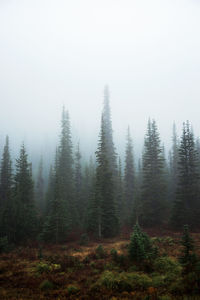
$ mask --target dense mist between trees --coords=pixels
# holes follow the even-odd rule
[[[173,124],[171,150],[166,154],[164,145],[161,141],[158,127],[155,120],[149,118],[144,138],[143,150],[137,159],[134,153],[134,144],[129,126],[127,130],[125,147],[125,157],[118,156],[113,137],[113,130],[111,114],[109,86],[104,87],[104,99],[97,145],[96,150],[88,159],[82,155],[80,142],[73,144],[70,115],[66,108],[62,109],[60,132],[57,145],[55,145],[54,156],[44,163],[45,154],[39,158],[33,174],[32,163],[25,145],[23,141],[17,157],[13,162],[10,153],[10,143],[8,135],[6,138],[1,161],[0,188],[1,224],[1,236],[12,243],[18,243],[37,238],[47,242],[65,242],[73,232],[80,232],[101,238],[118,236],[124,227],[131,227],[138,222],[145,227],[153,227],[162,226],[170,228],[179,229],[185,224],[190,225],[192,229],[199,228],[200,212],[200,140],[195,138],[191,124],[187,119],[183,124],[181,137],[177,135],[176,124]]]

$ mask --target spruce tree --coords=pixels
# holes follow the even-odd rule
[[[58,242],[65,241],[70,231],[72,231],[78,223],[78,219],[75,202],[74,172],[73,167],[72,145],[71,136],[71,130],[70,126],[69,113],[63,108],[61,124],[61,132],[60,143],[56,153],[54,172],[53,179],[53,196],[49,204],[49,211],[44,227],[43,234],[44,238],[49,239],[49,236],[52,241]],[[49,230],[51,230],[51,235],[49,235]]]
[[[181,242],[182,248],[181,254],[179,258],[179,260],[183,267],[183,273],[186,274],[193,271],[194,268],[197,261],[197,257],[194,251],[194,241],[189,232],[189,228],[188,225],[184,225],[184,229],[183,234],[181,238]]]
[[[166,188],[164,168],[164,160],[162,150],[160,143],[160,139],[155,120],[149,120],[148,123],[147,133],[145,138],[143,158],[143,172],[142,195],[142,217],[141,215],[142,223],[146,226],[153,226],[162,224],[164,220],[165,207],[166,201]]]
[[[174,122],[173,126],[172,145],[172,149],[170,152],[170,184],[169,182],[170,189],[169,198],[170,196],[170,201],[172,204],[175,200],[176,196],[177,185],[178,181],[178,162],[179,158],[178,147],[178,139],[176,131],[176,126]]]
[[[122,168],[121,158],[119,156],[118,165],[118,170],[117,187],[117,215],[119,222],[120,227],[122,227],[124,223],[125,217],[125,207],[124,198],[124,194],[123,189],[124,191],[123,185]]]
[[[37,177],[36,181],[36,185],[35,190],[36,188],[35,194],[37,207],[39,211],[39,215],[43,216],[45,211],[44,194],[44,186],[43,169],[43,158],[41,157],[39,164]]]
[[[51,207],[52,202],[54,198],[55,179],[55,175],[53,166],[51,164],[49,171],[48,181],[47,190],[45,196],[45,210],[44,212],[45,216],[49,215]]]
[[[89,217],[89,223],[93,225],[89,227],[93,229],[93,231],[99,238],[104,237],[111,237],[115,235],[118,231],[118,221],[116,211],[116,207],[114,197],[113,175],[109,162],[108,147],[106,138],[105,129],[106,124],[105,124],[103,115],[102,114],[101,128],[99,140],[98,149],[96,153],[97,161],[96,177],[95,190],[92,203],[91,203]]]
[[[141,230],[141,229],[137,222],[135,226],[134,227],[132,235],[131,233],[129,248],[129,256],[131,260],[142,265],[145,260],[154,260],[157,254],[157,248],[153,246],[150,238],[146,233]]]
[[[103,111],[102,115],[104,120],[104,127],[105,141],[107,149],[107,153],[108,163],[111,170],[113,174],[114,178],[114,180],[116,179],[117,171],[117,158],[115,150],[115,148],[113,140],[113,133],[111,117],[110,100],[110,96],[109,87],[106,85],[104,89],[104,102]]]
[[[126,151],[125,162],[125,170],[124,183],[125,203],[125,212],[126,210],[125,219],[125,223],[128,224],[130,223],[130,218],[133,212],[134,203],[135,183],[134,164],[133,153],[133,149],[132,140],[130,134],[130,129],[128,126],[127,139]]]
[[[16,173],[14,179],[14,190],[15,212],[15,241],[20,242],[28,239],[34,237],[36,230],[37,223],[34,199],[34,186],[32,176],[32,165],[28,161],[28,156],[25,147],[23,143],[20,150],[20,155],[16,162]]]
[[[81,161],[80,144],[78,143],[76,152],[75,153],[75,199],[76,207],[78,214],[80,218],[80,223],[82,223],[84,216],[85,211],[85,207],[83,201],[82,189],[83,185],[82,180],[82,172]]]
[[[13,233],[14,227],[14,206],[12,194],[13,179],[12,168],[12,164],[10,155],[9,144],[9,139],[7,135],[6,140],[6,142],[4,148],[3,155],[1,163],[0,180],[0,233],[1,237],[6,236],[7,236],[8,242],[12,242],[14,237],[13,238],[14,232]]]
[[[1,163],[0,178],[0,208],[2,212],[6,206],[7,200],[8,202],[11,196],[12,178],[12,169],[11,165],[12,165],[10,156],[9,145],[9,139],[7,135],[6,140],[6,142],[4,148],[3,155]]]
[[[194,136],[189,121],[185,122],[187,123],[183,123],[183,130],[179,150],[178,173],[178,182],[177,187],[176,198],[174,202],[172,214],[172,223],[174,227],[181,227],[186,223],[192,227],[199,226],[200,224],[200,203],[199,182],[198,159],[198,154],[195,147]]]

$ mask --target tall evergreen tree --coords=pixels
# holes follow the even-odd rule
[[[176,131],[176,126],[174,122],[173,126],[172,145],[172,149],[170,155],[170,193],[170,199],[172,203],[173,203],[176,197],[177,184],[178,180],[178,161],[179,157],[178,148],[178,139]]]
[[[94,233],[100,237],[109,237],[113,236],[117,233],[118,229],[118,221],[116,211],[116,207],[114,197],[113,174],[109,164],[108,146],[106,138],[105,129],[106,124],[102,114],[101,128],[99,140],[98,149],[96,153],[97,160],[96,179],[96,185],[94,197],[92,203],[91,202],[89,221]]]
[[[9,201],[9,200],[11,196],[12,176],[12,169],[11,165],[12,165],[10,156],[9,145],[9,139],[7,135],[6,140],[6,142],[4,148],[3,155],[1,163],[0,180],[0,207],[1,211],[3,211],[6,205],[6,202]]]
[[[36,218],[36,214],[34,202],[34,188],[32,176],[32,165],[28,161],[28,156],[25,147],[23,143],[20,150],[20,155],[16,162],[16,173],[14,179],[14,189],[15,209],[16,207],[15,216],[15,230],[16,228],[15,237],[15,241],[18,242],[28,239],[34,236],[36,229],[37,222]]]
[[[55,174],[53,166],[51,165],[49,170],[49,174],[48,181],[47,190],[45,196],[45,216],[49,215],[51,207],[51,204],[54,198],[55,179]]]
[[[104,120],[104,127],[105,141],[107,149],[107,153],[108,163],[115,178],[113,179],[116,179],[117,171],[117,158],[115,150],[115,148],[113,140],[113,133],[111,117],[110,100],[110,96],[109,87],[106,85],[104,89],[104,102],[103,111],[102,115]]]
[[[10,155],[9,144],[9,139],[7,135],[6,140],[6,142],[4,148],[3,155],[1,163],[0,180],[0,235],[3,236],[7,236],[9,242],[13,240],[13,236],[14,216],[14,207],[12,195],[13,176],[12,173],[12,164]]]
[[[174,203],[172,215],[172,223],[174,227],[179,227],[184,225],[185,223],[193,227],[198,225],[200,225],[200,202],[199,183],[198,160],[198,154],[195,147],[194,136],[189,121],[185,122],[187,123],[183,123],[183,130],[179,150],[178,173],[178,182],[176,196]]]
[[[73,158],[72,153],[72,148],[71,133],[69,115],[67,111],[63,108],[61,124],[61,133],[60,144],[56,152],[56,155],[54,171],[54,196],[51,200],[48,217],[45,223],[44,230],[44,238],[50,239],[56,242],[64,241],[66,239],[69,232],[71,230],[76,226],[78,221],[74,198],[75,194],[74,183]],[[48,234],[51,229],[51,235]]]
[[[43,169],[43,158],[41,157],[39,164],[37,177],[36,181],[36,185],[35,190],[36,188],[35,194],[37,207],[39,210],[39,214],[42,215],[43,215],[45,211],[44,194],[44,186]]]
[[[118,172],[117,189],[117,215],[119,222],[120,227],[122,227],[124,223],[125,217],[125,210],[124,197],[124,193],[122,171],[122,166],[121,159],[119,156],[118,167]]]
[[[163,223],[164,217],[166,197],[166,185],[164,177],[164,161],[163,157],[162,148],[160,144],[160,139],[155,120],[149,120],[148,123],[147,133],[145,139],[144,145],[143,162],[143,173],[142,196],[142,221],[144,225],[152,226],[157,225]]]
[[[83,189],[82,176],[81,157],[80,148],[80,144],[78,143],[76,152],[75,153],[75,197],[76,207],[78,214],[80,218],[80,222],[82,223],[84,217],[85,207],[83,202],[82,187]]]
[[[125,216],[126,220],[125,221],[126,223],[130,223],[130,217],[132,213],[134,205],[134,201],[135,183],[134,164],[133,153],[133,149],[132,140],[130,134],[130,129],[128,126],[127,139],[126,151],[125,162],[125,174],[124,178],[125,206],[126,215]]]

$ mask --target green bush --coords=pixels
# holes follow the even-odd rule
[[[106,257],[106,252],[102,245],[100,245],[96,248],[95,252],[98,259],[101,259]]]
[[[51,271],[52,269],[52,268],[49,264],[42,262],[41,262],[37,264],[36,268],[37,272],[41,274],[42,273],[46,273]]]
[[[144,274],[132,273],[125,273],[127,272],[118,273],[109,271],[105,271],[94,286],[94,288],[98,288],[100,289],[103,287],[107,289],[120,292],[138,290],[143,291],[145,290],[152,285],[152,281],[148,276]]]
[[[153,247],[152,242],[148,235],[142,231],[139,225],[137,223],[134,227],[134,230],[132,234],[130,239],[129,250],[129,256],[132,261],[137,263],[141,264],[146,260],[150,261],[154,259],[157,255],[157,248],[155,247]]]
[[[77,294],[80,290],[79,287],[78,287],[74,285],[68,285],[67,290],[69,295]]]
[[[169,257],[158,257],[154,262],[154,270],[159,273],[161,274],[172,273],[178,275],[180,275],[182,269],[178,262],[174,260]]]
[[[53,283],[48,280],[44,280],[40,285],[40,289],[43,290],[47,290],[55,288],[54,287]]]
[[[116,249],[112,248],[110,252],[110,254],[112,258],[112,259],[114,262],[118,262],[118,253]]]

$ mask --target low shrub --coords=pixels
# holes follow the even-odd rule
[[[111,257],[114,262],[118,262],[118,256],[119,258],[117,250],[113,248],[112,248],[110,252]]]
[[[43,262],[41,262],[37,264],[36,267],[36,271],[41,274],[44,273],[50,272],[52,269],[51,265],[48,264]]]
[[[44,280],[40,285],[40,289],[43,290],[47,290],[55,288],[54,287],[53,283],[48,280]]]
[[[96,249],[95,251],[96,255],[96,256],[98,259],[102,259],[106,257],[107,255],[105,250],[102,245],[99,245]]]
[[[132,273],[125,273],[127,272],[118,273],[109,271],[105,271],[101,276],[97,282],[93,287],[94,288],[100,289],[103,287],[107,289],[120,292],[138,290],[143,291],[145,290],[152,285],[152,280],[148,276],[144,274]]]
[[[180,264],[176,261],[169,257],[165,256],[166,257],[159,257],[154,261],[154,265],[153,266],[155,271],[161,274],[171,273],[176,275],[180,275],[181,273],[182,268],[181,268]]]
[[[68,294],[71,295],[77,294],[80,290],[80,288],[74,285],[68,285],[67,290]]]

